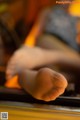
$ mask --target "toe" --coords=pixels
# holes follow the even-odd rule
[[[42,96],[42,99],[45,101],[50,101],[54,100],[62,94],[63,94],[65,89],[61,88],[55,88],[54,90],[54,88],[47,93]]]

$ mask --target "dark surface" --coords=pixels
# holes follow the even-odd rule
[[[35,99],[27,93],[25,93],[25,91],[17,89],[7,88],[0,88],[0,101],[14,101],[19,102],[34,103],[42,104],[55,105],[67,106],[74,107],[80,107],[80,98],[76,97],[68,97],[62,96],[58,98],[54,101],[48,102],[37,100]]]
[[[5,81],[5,76],[4,78],[5,74],[4,72],[0,72],[0,85],[4,85]]]

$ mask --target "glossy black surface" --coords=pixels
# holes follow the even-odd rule
[[[80,98],[78,97],[73,97],[61,96],[54,101],[47,102],[35,99],[27,93],[25,93],[25,91],[17,89],[5,88],[0,88],[0,101],[14,101],[19,102],[34,103],[42,104],[55,105],[67,106],[74,107],[80,107]]]

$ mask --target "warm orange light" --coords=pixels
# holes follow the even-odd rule
[[[25,43],[24,44],[31,47],[35,46],[36,40],[37,37],[40,32],[39,33],[40,26],[39,28],[39,23],[37,21],[32,28],[28,36],[25,40]]]
[[[35,39],[31,34],[30,37],[29,35],[27,39],[26,37],[25,44],[26,45],[32,47],[35,45]]]
[[[19,84],[18,83],[18,76],[16,76],[11,79],[6,81],[5,86],[9,88],[21,88]]]
[[[69,11],[70,14],[74,16],[79,16],[80,18],[80,0],[74,0],[72,4],[70,4]]]

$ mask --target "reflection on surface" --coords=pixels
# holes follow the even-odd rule
[[[12,120],[19,120],[17,119],[22,120],[27,120],[25,119],[32,120],[76,120],[74,119],[80,120],[80,109],[78,108],[71,108],[58,106],[48,105],[50,106],[46,105],[32,104],[23,103],[19,102],[2,102],[1,100],[0,105],[0,112],[6,112],[4,111],[8,112],[9,116],[9,119]]]

